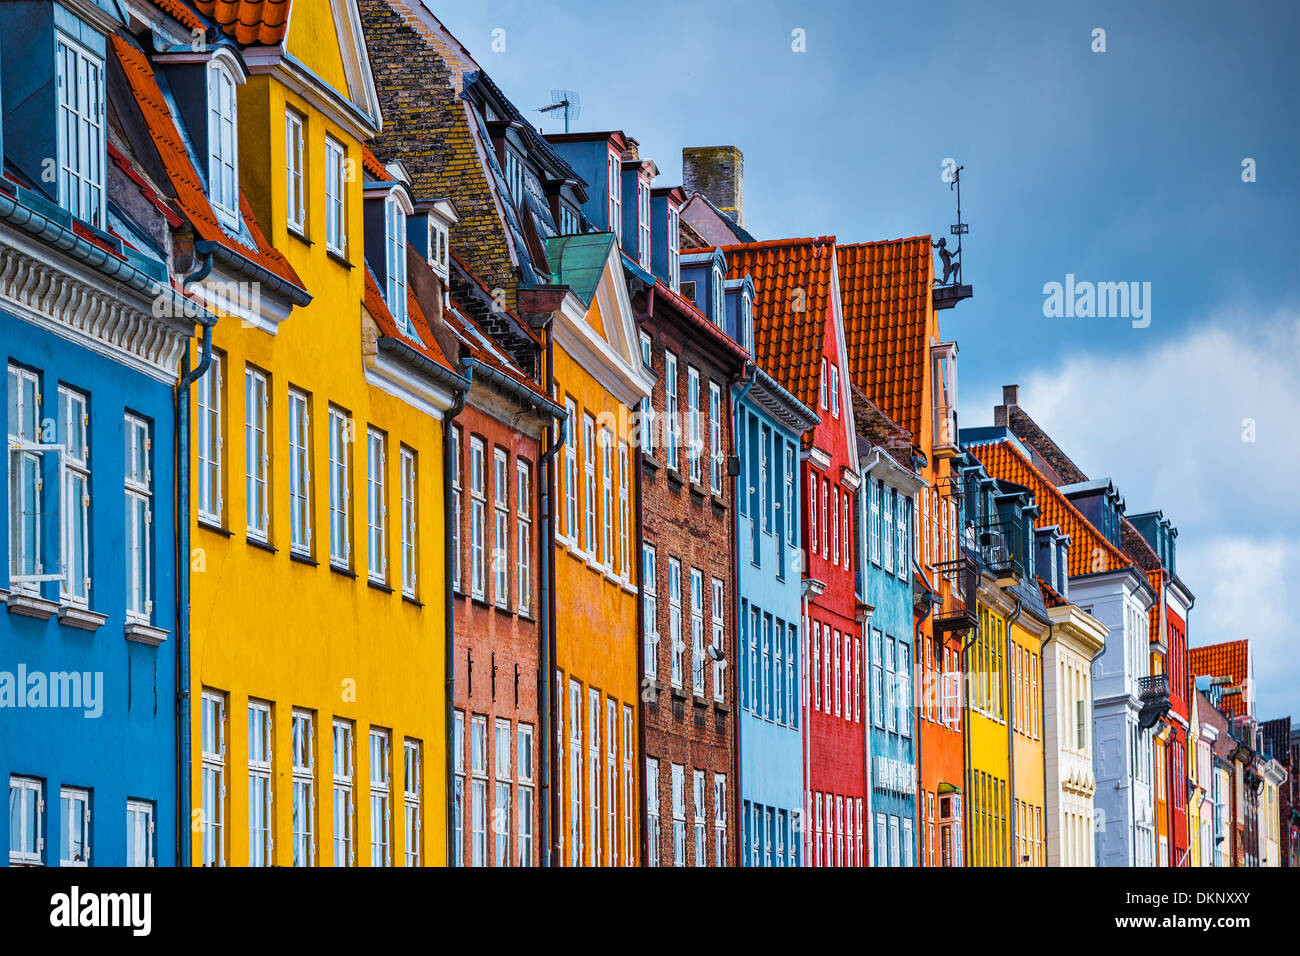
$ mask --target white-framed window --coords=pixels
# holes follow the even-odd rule
[[[269,511],[269,442],[268,438],[269,418],[269,390],[266,374],[250,366],[246,367],[245,384],[245,457],[246,483],[246,529],[249,536],[263,541],[267,540],[270,522]]]
[[[683,666],[682,653],[685,647],[682,638],[681,573],[681,566],[678,559],[670,557],[669,562],[670,643],[671,661],[670,679],[673,687],[681,688],[683,677]]]
[[[315,833],[315,721],[312,712],[294,710],[292,714],[291,743],[292,755],[292,813],[293,867],[314,867],[316,846]]]
[[[760,525],[763,532],[771,532],[771,503],[770,495],[772,487],[769,470],[769,449],[771,431],[765,426],[761,426],[759,432],[760,437],[759,456],[759,501],[761,512],[761,518]]]
[[[880,509],[881,483],[876,479],[868,478],[869,540],[869,556],[871,561],[879,567],[881,559],[880,554]]]
[[[709,382],[709,389],[710,473],[710,489],[714,494],[721,495],[723,488],[722,480],[723,470],[722,432],[721,425],[721,392],[717,383]]]
[[[403,794],[404,802],[403,811],[404,861],[406,867],[418,867],[422,865],[422,840],[423,828],[422,805],[422,746],[420,741],[406,738],[403,745]]]
[[[693,822],[695,866],[700,867],[707,866],[706,813],[705,798],[705,774],[703,770],[695,769],[693,773],[692,783],[693,797]]]
[[[640,448],[643,453],[653,454],[655,445],[653,433],[655,415],[652,395],[648,395],[640,401],[638,427]],[[639,335],[639,343],[643,365],[648,369],[653,369],[653,363],[652,340],[646,332],[642,331]]]
[[[700,457],[703,445],[700,429],[701,425],[699,404],[700,394],[699,372],[695,369],[688,366],[688,460],[690,481],[698,484],[701,478]]]
[[[474,867],[484,867],[488,865],[488,807],[487,803],[488,783],[488,758],[487,717],[483,715],[471,715],[471,854],[470,865]]]
[[[105,177],[106,149],[104,136],[106,100],[103,59],[62,32],[56,32],[56,68],[58,107],[58,150],[59,204],[74,216],[101,228],[105,228]]]
[[[629,556],[631,535],[630,516],[630,503],[628,446],[626,442],[619,442],[619,552],[619,573],[625,580],[629,575]]]
[[[673,763],[671,768],[672,811],[673,831],[673,866],[686,866],[686,820],[685,797],[685,766]]]
[[[517,151],[507,146],[504,150],[505,162],[505,173],[509,192],[512,200],[517,208],[522,207],[524,200],[524,187],[525,179],[523,162]]]
[[[60,788],[60,867],[85,867],[89,865],[91,849],[91,809],[90,792],[86,789],[65,786]]]
[[[214,350],[208,369],[197,382],[196,446],[197,468],[197,510],[199,519],[219,525],[223,522],[223,509],[221,473],[223,452],[222,409],[222,356]]]
[[[625,703],[622,708],[623,716],[623,744],[622,748],[623,762],[623,816],[622,837],[623,847],[622,858],[627,866],[635,865],[635,854],[633,848],[634,829],[633,824],[633,815],[636,804],[636,779],[632,769],[635,750],[633,735],[633,710],[631,705]],[[654,836],[657,850],[657,827]],[[657,794],[657,775],[654,789]]]
[[[911,509],[910,501],[899,492],[896,496],[896,508],[897,512],[895,524],[896,530],[897,552],[896,572],[899,578],[906,579],[907,574],[910,567],[908,546],[910,538],[909,527],[909,520]]]
[[[758,699],[758,672],[759,666],[758,649],[760,626],[760,611],[756,606],[750,608],[748,666],[748,677],[747,681],[748,691],[748,697],[747,704],[754,713],[761,713],[761,709]]]
[[[785,631],[784,622],[779,619],[775,619],[773,625],[773,656],[772,660],[773,678],[772,677],[774,707],[772,716],[776,723],[784,723],[785,715],[785,690],[784,686],[785,676],[783,660],[784,656]]]
[[[649,181],[639,177],[638,182],[638,261],[642,268],[648,272],[651,268],[651,226],[650,219],[651,193]]]
[[[518,865],[522,867],[530,867],[534,865],[534,792],[535,781],[533,740],[534,732],[532,726],[520,723],[517,728],[517,741],[516,770],[518,786],[517,837]]]
[[[345,147],[338,141],[327,134],[325,141],[326,179],[326,249],[340,256],[346,256],[347,225],[346,220],[346,188],[348,177],[348,163]]]
[[[609,191],[608,218],[610,231],[621,246],[622,238],[622,211],[621,188],[621,157],[617,152],[611,151],[607,155],[607,171]]]
[[[291,388],[288,394],[290,461],[290,523],[292,552],[305,555],[310,553],[312,532],[310,416],[309,400],[306,394]]]
[[[793,727],[798,727],[798,712],[795,706],[795,689],[797,685],[796,658],[800,648],[798,628],[792,624],[787,624],[788,650],[786,662],[786,688],[788,724]]]
[[[822,635],[820,622],[812,621],[813,635],[812,664],[813,685],[812,690],[814,710],[822,710],[822,684],[819,678],[821,662]]]
[[[572,235],[579,232],[579,223],[578,216],[572,208],[566,203],[560,202],[560,219],[559,223],[560,235]]]
[[[11,775],[9,779],[9,829],[10,839],[9,862],[10,866],[23,865],[43,866],[45,825],[44,782],[37,778]]]
[[[753,327],[753,301],[749,290],[746,286],[742,291],[740,302],[741,311],[740,318],[740,344],[752,354],[754,348]]]
[[[388,554],[386,461],[387,439],[384,433],[372,428],[367,429],[367,544],[369,572],[369,579],[381,584],[387,582],[387,560]]]
[[[795,509],[794,497],[795,493],[795,478],[796,468],[793,448],[785,442],[784,460],[785,464],[784,510],[786,523],[786,544],[796,544]]]
[[[892,733],[898,729],[898,715],[900,696],[897,684],[898,680],[896,669],[896,642],[894,638],[887,636],[885,642],[884,664],[885,670],[885,728]]]
[[[494,724],[494,809],[493,818],[494,850],[493,865],[503,867],[512,865],[511,848],[513,797],[511,767],[514,742],[510,720],[498,718]]]
[[[354,731],[351,721],[335,719],[332,726],[333,820],[334,867],[349,867],[355,865],[354,844],[354,814],[355,810],[354,787]]]
[[[643,571],[642,576],[644,672],[646,677],[657,680],[657,646],[659,639],[657,628],[657,555],[655,547],[649,544],[643,544]]]
[[[674,292],[678,291],[680,283],[680,247],[679,224],[679,209],[670,203],[668,207],[668,220],[667,224],[668,232],[667,240],[668,256],[668,282],[670,287]]]
[[[250,700],[248,706],[248,842],[249,852],[248,865],[252,867],[265,867],[274,865],[273,843],[274,827],[272,780],[272,717],[270,704],[262,701]]]
[[[409,335],[407,290],[406,221],[406,211],[393,194],[385,202],[386,300],[399,331]]]
[[[659,781],[659,768],[657,759],[646,757],[646,764],[647,830],[647,867],[658,867],[660,861],[659,846],[660,824]]]
[[[86,395],[61,385],[58,390],[59,408],[59,441],[64,447],[63,464],[62,533],[63,579],[61,585],[61,600],[84,608],[89,605],[90,578],[89,555],[90,520],[90,471],[89,424]]]
[[[816,472],[809,472],[809,487],[810,491],[808,508],[809,516],[808,528],[809,534],[809,554],[816,554],[818,550],[818,520],[817,515],[819,478]]]
[[[678,471],[678,451],[680,422],[679,417],[678,386],[678,364],[676,355],[665,350],[665,400],[666,412],[665,433],[666,455],[668,467]]]
[[[127,547],[128,575],[127,616],[137,620],[148,621],[153,614],[151,568],[152,536],[152,477],[150,460],[151,442],[149,422],[128,412],[125,416],[127,458],[126,462],[125,491],[128,519]]]
[[[828,392],[827,388],[828,362],[824,357],[821,362],[819,385],[819,405],[822,410],[828,409]]]
[[[832,527],[832,559],[835,565],[840,564],[840,537],[841,523],[840,500],[838,491],[832,489],[831,495]]]
[[[770,717],[772,713],[771,687],[772,667],[771,625],[772,621],[770,614],[763,614],[761,622],[761,652],[762,662],[760,678],[760,701],[758,712],[765,717]]]
[[[893,572],[895,559],[893,536],[894,526],[894,492],[892,488],[885,486],[883,490],[881,509],[883,520],[881,551],[884,571]]]
[[[532,593],[531,558],[532,551],[531,532],[531,472],[530,463],[520,458],[516,458],[516,509],[515,513],[516,535],[516,567],[517,609],[520,614],[530,614]]]
[[[304,154],[305,150],[304,121],[301,115],[290,108],[286,110],[286,164],[287,186],[286,213],[287,225],[289,229],[300,234],[305,234],[306,227],[305,184],[305,167]]]
[[[844,540],[843,555],[843,566],[845,570],[850,570],[851,562],[851,555],[854,549],[852,543],[856,540],[853,536],[852,523],[854,516],[851,495],[846,491],[842,492],[843,500],[843,536]]]
[[[471,593],[475,598],[486,599],[486,544],[485,540],[486,502],[485,446],[481,438],[473,435],[470,440],[470,462],[471,532],[470,537],[471,559]]]
[[[608,428],[602,428],[600,434],[601,468],[601,498],[602,556],[605,566],[611,570],[614,566],[613,541],[614,525],[614,491],[612,458],[615,452],[613,434]]]
[[[699,569],[690,568],[691,594],[692,680],[692,690],[695,696],[702,698],[705,696],[705,658],[704,635],[703,574]]]
[[[715,264],[712,273],[712,313],[710,317],[715,325],[720,328],[725,328],[725,300],[723,271],[719,265]]]
[[[350,475],[352,432],[352,423],[350,415],[338,408],[329,407],[329,479],[330,501],[330,558],[332,564],[343,567],[350,567],[350,545],[351,529],[350,506]]]
[[[459,594],[462,590],[462,549],[463,501],[462,460],[463,446],[461,428],[453,423],[451,427],[452,461],[451,469],[453,508],[451,533],[453,545],[452,588]]]
[[[722,868],[727,865],[727,783],[725,774],[715,773],[713,777],[714,865]]]
[[[128,799],[126,803],[126,866],[131,867],[152,867],[156,865],[155,842],[155,808],[152,802],[133,799]]]
[[[590,415],[584,414],[583,421],[584,491],[584,543],[586,552],[590,560],[595,561],[597,556],[596,529],[597,512],[596,493],[596,436],[594,419]]]
[[[201,792],[202,866],[224,866],[226,862],[225,845],[226,823],[226,711],[224,694],[203,690],[201,698]]]
[[[411,598],[416,596],[416,581],[420,563],[420,552],[417,548],[416,480],[415,453],[404,444],[399,454],[402,488],[402,593]],[[459,564],[460,549],[456,549],[456,560]],[[459,506],[460,497],[456,497]]]
[[[604,842],[607,848],[608,864],[613,867],[618,865],[619,848],[617,807],[618,799],[618,704],[614,699],[606,697],[606,784],[607,804]]]
[[[440,277],[447,279],[449,274],[449,230],[431,215],[428,219],[427,262]]]
[[[577,544],[577,439],[576,433],[577,421],[576,405],[572,399],[566,399],[565,440],[565,536],[570,543]]]
[[[589,688],[587,717],[588,723],[588,775],[587,784],[589,792],[587,829],[588,833],[588,864],[593,867],[601,864],[601,830],[603,823],[601,808],[601,785],[602,763],[600,749],[601,725],[602,715],[599,690]]]
[[[509,512],[509,457],[506,449],[495,447],[493,461],[494,545],[492,556],[492,566],[495,602],[498,607],[509,608],[509,575],[510,563],[508,534],[510,517]]]
[[[876,727],[884,727],[885,682],[884,659],[885,655],[883,633],[879,630],[873,628],[872,633],[871,660],[872,672],[872,720]]]
[[[571,679],[569,687],[569,708],[570,728],[569,751],[569,865],[575,867],[580,866],[583,859],[583,749],[582,745],[583,709],[580,683]]]
[[[838,418],[840,409],[839,376],[839,370],[837,365],[830,365],[829,372],[830,403],[833,417]]]
[[[830,554],[829,541],[830,523],[828,519],[828,499],[831,483],[828,477],[821,482],[821,502],[820,506],[821,516],[821,551],[823,557],[828,558]]]
[[[452,864],[462,868],[465,864],[465,719],[463,711],[456,709],[453,716],[453,785],[451,813],[452,817]]]
[[[207,70],[208,96],[208,173],[209,195],[213,209],[226,225],[237,229],[239,221],[238,149],[238,130],[236,82],[228,66],[219,60],[215,59],[209,62]]]
[[[723,653],[724,635],[724,582],[714,577],[711,582],[712,599],[711,612],[711,643],[716,653],[713,663],[713,699],[720,702],[725,700],[725,670],[727,661]]]
[[[375,867],[391,867],[391,734],[386,730],[371,728],[369,735],[370,757],[370,866]]]

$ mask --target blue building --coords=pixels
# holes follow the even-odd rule
[[[10,865],[175,865],[178,828],[174,391],[189,332],[204,310],[179,298],[168,279],[172,231],[179,218],[109,141],[108,121],[124,110],[105,110],[107,65],[113,54],[109,34],[126,27],[120,5],[109,0],[7,3],[0,39],[0,154],[0,346],[7,371],[0,389],[7,411],[5,481],[0,492],[8,532],[0,576],[0,772],[9,784],[9,817],[0,858]]]

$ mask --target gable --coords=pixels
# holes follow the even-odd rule
[[[285,47],[288,52],[326,83],[351,99],[353,90],[344,66],[344,54],[340,45],[343,31],[335,29],[335,12],[336,0],[294,0],[294,15],[288,26]]]

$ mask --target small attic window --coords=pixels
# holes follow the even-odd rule
[[[407,302],[406,245],[406,213],[395,197],[390,195],[385,201],[386,251],[386,300],[398,328],[404,334],[409,334]]]
[[[641,178],[638,182],[638,261],[642,268],[648,271],[651,269],[651,224],[650,220],[651,200],[650,184],[648,180]]]
[[[236,81],[231,69],[220,59],[214,58],[207,66],[208,91],[208,163],[209,195],[213,208],[226,226],[238,229],[238,155]]]
[[[561,202],[559,206],[559,235],[573,235],[579,233],[579,222],[577,214],[571,206],[566,203]]]
[[[667,220],[668,282],[670,288],[676,291],[680,284],[680,248],[679,225],[679,209],[675,206],[669,203]]]
[[[715,325],[721,328],[725,325],[723,274],[722,269],[715,263],[712,273],[712,319]]]
[[[431,268],[445,281],[449,274],[449,231],[430,216],[428,224],[429,231],[428,242],[428,261]]]
[[[609,230],[621,243],[622,227],[621,170],[621,161],[618,153],[610,151],[607,157],[608,197],[608,224]]]
[[[102,58],[61,32],[56,32],[56,64],[58,88],[58,143],[59,203],[72,215],[98,227],[104,228],[105,114],[104,67]]]
[[[753,349],[753,303],[747,287],[742,290],[741,299],[741,316],[740,329],[741,343],[752,355]]]
[[[696,281],[692,280],[680,282],[680,294],[690,302],[695,303],[697,298],[696,293]]]

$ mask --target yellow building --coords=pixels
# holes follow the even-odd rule
[[[465,383],[447,365],[407,287],[407,229],[422,226],[401,183],[364,151],[381,122],[354,3],[296,0],[290,22],[287,5],[268,5],[259,24],[236,21],[239,5],[199,3],[225,30],[223,41],[193,56],[206,72],[215,149],[234,150],[228,172],[244,200],[225,228],[263,231],[312,300],[290,311],[272,274],[214,328],[214,364],[193,388],[191,630],[193,860],[196,865],[438,865],[446,856],[445,580],[443,418]],[[213,277],[227,267],[218,255]]]
[[[555,237],[546,242],[546,257],[559,268],[557,282],[570,288],[553,320],[550,343],[552,398],[567,409],[568,430],[556,461],[554,572],[556,735],[556,852],[562,865],[636,864],[640,857],[640,727],[638,674],[639,574],[637,499],[640,454],[636,435],[629,426],[630,413],[652,388],[650,372],[643,366],[619,248],[610,233]],[[618,780],[617,792],[611,792],[609,781]]]

